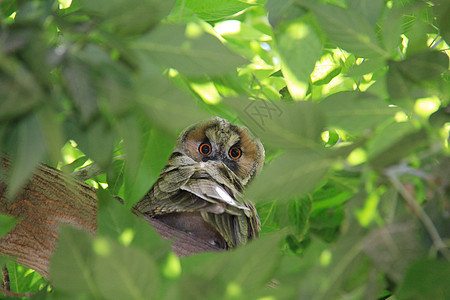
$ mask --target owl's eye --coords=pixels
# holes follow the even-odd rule
[[[242,153],[241,149],[237,147],[231,147],[229,151],[229,156],[233,159],[239,159],[241,157]]]
[[[210,154],[212,149],[211,150],[211,145],[207,143],[202,143],[199,147],[199,152],[203,155],[208,155]]]

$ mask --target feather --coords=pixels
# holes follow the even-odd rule
[[[241,245],[258,236],[260,229],[260,220],[253,204],[243,199],[242,194],[245,185],[260,169],[264,160],[264,149],[259,141],[253,138],[246,128],[233,125],[220,118],[215,118],[189,127],[181,133],[175,149],[156,182],[142,200],[133,207],[141,213],[156,218],[177,229],[190,232],[202,238],[211,239],[206,242],[222,244],[227,243],[222,248],[231,248]],[[243,155],[242,160],[233,161],[227,158],[228,149],[237,145],[243,149]],[[209,142],[211,149],[211,156],[206,156],[199,151],[199,146]],[[223,240],[217,238],[217,234],[221,236]]]

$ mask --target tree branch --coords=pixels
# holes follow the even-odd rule
[[[96,190],[90,186],[48,166],[41,165],[36,173],[25,187],[13,201],[8,202],[6,198],[6,183],[0,181],[0,212],[21,219],[11,231],[0,239],[0,254],[11,257],[19,263],[38,272],[45,277],[49,278],[49,262],[57,243],[59,228],[62,224],[70,225],[93,234],[97,231],[97,205]],[[151,226],[155,228],[162,237],[173,241],[173,250],[179,257],[207,251],[220,251],[221,249],[204,241],[188,233],[178,230],[148,216],[144,218]],[[0,161],[3,165],[4,170],[9,170],[9,161],[4,159]],[[131,211],[135,214],[142,215],[136,211]]]
[[[404,186],[399,179],[397,175],[398,171],[396,168],[391,168],[386,171],[386,174],[389,179],[391,183],[397,190],[399,192],[409,208],[419,219],[422,223],[430,236],[437,251],[441,252],[444,257],[448,260],[450,260],[450,255],[448,251],[448,247],[444,242],[440,236],[438,231],[434,225],[434,224],[427,214],[417,202],[415,198]]]

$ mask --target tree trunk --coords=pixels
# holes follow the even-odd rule
[[[19,263],[38,272],[45,277],[49,278],[49,262],[57,243],[59,228],[61,224],[70,225],[95,235],[97,227],[97,222],[96,218],[97,208],[96,189],[76,179],[48,166],[41,165],[28,183],[15,199],[8,202],[6,195],[6,183],[0,181],[0,213],[22,218],[8,234],[0,238],[0,254],[12,257]],[[216,251],[220,249],[184,232],[175,229],[147,216],[146,221],[152,226],[164,237],[174,240],[172,249],[179,257],[205,251]],[[8,160],[1,159],[3,170],[8,171],[10,166]],[[140,213],[134,211],[135,215]]]

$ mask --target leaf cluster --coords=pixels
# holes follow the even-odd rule
[[[448,299],[450,295],[448,210],[450,195],[449,171],[450,91],[449,55],[450,33],[450,4],[443,0],[424,1],[342,0],[201,0],[63,1],[43,0],[1,2],[0,83],[0,150],[11,157],[12,169],[8,182],[8,196],[14,197],[41,161],[69,172],[93,163],[105,172],[88,181],[99,189],[99,231],[95,238],[71,228],[61,230],[59,246],[51,262],[51,287],[39,275],[9,261],[16,293],[31,291],[41,298],[132,299],[387,299]],[[267,160],[263,171],[251,183],[245,195],[256,203],[262,225],[261,238],[232,252],[208,253],[180,259],[171,254],[169,245],[112,198],[120,195],[128,209],[149,190],[171,153],[178,133],[186,126],[214,114],[249,128],[264,143]],[[17,220],[0,216],[0,235],[9,231]]]

